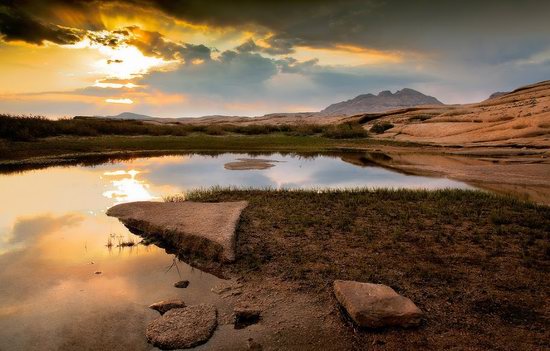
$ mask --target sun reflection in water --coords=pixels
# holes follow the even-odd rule
[[[114,200],[118,203],[137,201],[143,201],[157,199],[159,198],[150,193],[148,184],[144,181],[136,179],[136,176],[142,172],[133,169],[128,171],[121,170],[115,171],[104,172],[102,176],[109,177],[117,177],[114,179],[110,180],[110,184],[114,189],[103,192],[103,196]]]

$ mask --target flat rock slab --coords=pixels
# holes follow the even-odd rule
[[[225,163],[224,167],[225,169],[232,170],[262,170],[270,168],[275,166],[274,163],[279,162],[275,160],[261,159],[251,158],[249,159],[245,158],[241,158],[234,162]]]
[[[159,348],[168,350],[190,348],[204,343],[210,339],[217,326],[217,311],[214,306],[207,304],[201,304],[183,308],[171,309],[162,316],[152,321],[148,326],[146,330],[146,338],[150,343]]]
[[[391,288],[385,285],[379,284],[364,283],[353,281],[348,281],[336,280],[334,283],[334,292],[336,297],[340,303],[346,310],[355,323],[361,327],[377,328],[389,326],[401,326],[405,327],[419,325],[423,313],[411,300],[398,294]]]
[[[201,203],[188,201],[180,202],[156,202],[142,201],[120,204],[112,207],[107,211],[107,215],[117,218],[128,227],[150,235],[154,235],[167,242],[179,249],[201,254],[211,258],[217,258],[227,261],[233,261],[235,257],[234,249],[236,236],[235,230],[241,213],[247,205],[247,201],[215,203]]]

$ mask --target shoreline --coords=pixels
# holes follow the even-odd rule
[[[410,175],[444,177],[464,182],[476,187],[550,205],[550,151],[541,149],[479,147],[457,148],[444,146],[409,144],[377,139],[332,139],[315,136],[292,136],[278,135],[256,136],[218,136],[194,135],[183,137],[153,137],[149,136],[135,137],[90,137],[86,138],[64,137],[48,138],[32,142],[0,142],[0,172],[4,174],[54,166],[91,165],[134,158],[186,154],[200,154],[243,153],[253,156],[263,156],[275,153],[307,155],[332,155],[359,166],[377,166]]]
[[[262,319],[250,332],[261,345],[305,349],[361,349],[362,345],[373,345],[392,350],[401,349],[404,341],[413,348],[475,348],[481,346],[491,349],[506,348],[513,344],[515,349],[537,348],[545,343],[545,307],[539,303],[548,297],[548,269],[547,246],[550,224],[550,207],[483,192],[467,190],[357,190],[353,191],[261,190],[236,190],[215,188],[190,192],[189,201],[206,202],[249,201],[249,206],[243,210],[237,230],[236,262],[219,265],[219,270],[242,286],[242,293],[226,297],[229,304],[250,303],[262,309]],[[332,281],[342,279],[384,284],[409,297],[427,314],[420,328],[369,330],[356,328],[337,303],[332,291]],[[201,260],[196,258],[189,263],[201,269]],[[310,326],[319,326],[315,332]]]

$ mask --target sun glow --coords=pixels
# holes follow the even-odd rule
[[[141,86],[130,82],[128,83],[118,83],[106,82],[99,80],[97,80],[94,84],[95,87],[104,88],[112,88],[117,89],[126,88],[131,89],[136,88]]]
[[[119,177],[119,179],[114,179],[110,181],[114,190],[110,190],[103,192],[103,196],[114,200],[118,203],[136,201],[143,201],[155,199],[155,198],[149,191],[149,185],[143,181],[137,180],[136,177],[140,172],[136,170],[104,172],[102,176],[111,177]]]
[[[110,98],[105,100],[105,102],[109,103],[120,104],[132,104],[134,103],[133,100],[132,100],[128,98],[115,99]]]
[[[109,78],[122,79],[131,79],[149,72],[152,68],[164,66],[169,63],[160,58],[145,56],[140,50],[133,46],[125,46],[114,48],[104,46],[99,47],[99,51],[107,57],[107,60],[102,60],[96,63],[96,69],[100,72],[104,74]]]

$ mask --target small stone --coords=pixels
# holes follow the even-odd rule
[[[100,271],[95,271],[94,275],[95,274],[98,275],[103,273]]]
[[[157,311],[162,315],[166,313],[168,311],[172,309],[186,307],[186,305],[183,300],[179,299],[172,299],[168,300],[164,300],[150,305],[149,308],[150,308]]]
[[[253,338],[249,338],[247,342],[248,350],[257,351],[262,351],[263,349],[262,345],[254,341]]]
[[[179,288],[187,288],[189,284],[189,281],[187,280],[184,280],[174,283],[174,287]]]
[[[261,312],[259,309],[246,306],[237,306],[234,308],[235,324],[235,328],[240,329],[252,324],[254,324],[258,322],[260,318]]]
[[[162,316],[152,321],[148,326],[146,330],[146,338],[150,343],[159,348],[167,350],[190,348],[204,343],[210,339],[214,332],[217,326],[217,310],[213,305],[205,304],[201,304],[193,306],[171,309]]]
[[[385,285],[379,284],[364,283],[353,281],[348,281],[336,280],[334,283],[334,292],[336,297],[339,302],[346,310],[355,323],[361,327],[377,328],[389,326],[401,326],[405,327],[418,325],[423,315],[422,311],[409,299],[398,294],[391,288]]]

